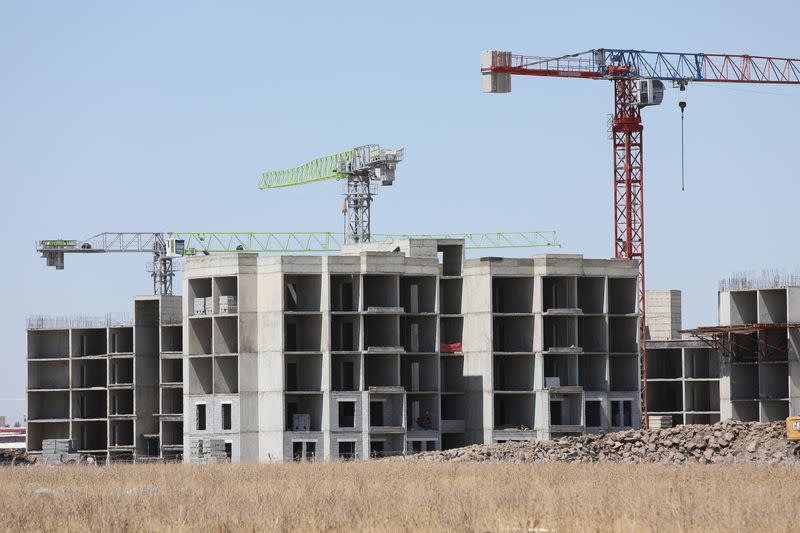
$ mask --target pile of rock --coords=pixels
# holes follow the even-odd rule
[[[800,462],[800,458],[795,454],[798,445],[786,439],[784,422],[766,423],[744,422],[730,420],[711,425],[687,425],[663,429],[637,430],[569,437],[548,441],[509,442],[491,445],[477,445],[437,452],[429,452],[407,457],[414,460],[468,462],[494,461],[499,462],[550,462],[554,461],[587,463],[606,462],[647,463],[712,463],[735,462],[781,463]]]

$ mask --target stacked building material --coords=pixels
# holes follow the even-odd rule
[[[221,439],[198,439],[192,442],[191,451],[193,462],[203,464],[217,464],[227,462],[229,458],[228,457],[225,446],[225,441]]]
[[[237,304],[236,297],[232,296],[219,296],[219,313],[224,314],[233,314],[237,312]]]
[[[67,439],[44,439],[42,442],[42,457],[45,464],[78,462],[81,456],[77,452],[77,445],[75,440]]]
[[[648,415],[649,428],[654,429],[660,429],[669,428],[673,426],[672,416],[668,415]]]
[[[206,314],[205,298],[194,298],[194,310],[193,315],[202,315]]]
[[[206,315],[210,315],[214,314],[214,312],[213,297],[206,297],[205,300],[205,313]]]

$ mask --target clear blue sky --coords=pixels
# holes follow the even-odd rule
[[[340,189],[333,183],[265,193],[255,188],[260,170],[291,166],[322,154],[367,142],[407,148],[394,188],[380,191],[372,227],[378,232],[558,230],[566,252],[608,258],[612,252],[611,145],[606,136],[606,115],[613,110],[610,82],[515,77],[511,95],[480,94],[479,54],[482,49],[506,49],[533,55],[557,55],[598,47],[800,56],[797,32],[798,2],[696,2],[615,3],[465,2],[5,2],[0,5],[0,166],[4,239],[2,270],[0,413],[15,419],[24,413],[25,369],[25,316],[32,314],[93,314],[131,310],[131,296],[150,292],[144,256],[67,257],[66,271],[55,271],[34,253],[34,240],[45,238],[82,238],[104,231],[303,231],[339,230]],[[662,106],[644,111],[648,287],[683,289],[685,326],[715,323],[717,281],[735,270],[796,267],[800,262],[797,209],[798,197],[797,124],[800,119],[800,88],[690,86],[686,93],[687,191],[680,192],[679,92],[670,89]]]

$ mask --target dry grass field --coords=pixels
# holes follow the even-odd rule
[[[196,467],[181,465],[142,465],[2,468],[0,474],[0,531],[288,531],[495,531],[500,532],[559,531],[797,531],[797,511],[800,507],[799,466],[716,465],[702,466],[538,464],[391,462],[266,465],[258,466],[223,465]]]

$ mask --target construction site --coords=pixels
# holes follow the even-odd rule
[[[684,329],[680,289],[649,291],[645,286],[642,109],[662,103],[666,81],[683,91],[689,82],[800,84],[800,59],[599,49],[561,57],[528,57],[499,50],[481,53],[483,92],[509,93],[512,75],[609,80],[614,86],[614,114],[610,128],[614,151],[614,258],[586,258],[581,255],[534,251],[524,258],[487,255],[486,249],[559,247],[556,232],[377,235],[372,230],[372,203],[379,187],[391,186],[405,151],[366,144],[285,170],[263,172],[258,188],[276,189],[327,180],[344,183],[343,233],[101,233],[87,239],[38,240],[37,251],[51,268],[64,269],[66,256],[117,253],[149,253],[153,294],[133,297],[130,316],[29,317],[27,328],[27,452],[48,459],[71,453],[100,462],[167,460],[194,463],[249,463],[380,458],[520,441],[547,441],[613,432],[733,421],[771,423],[800,415],[800,279],[796,276],[737,276],[719,284],[717,324]]]

